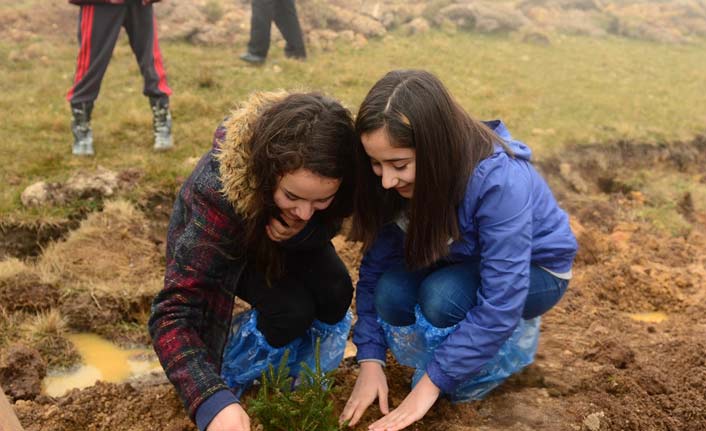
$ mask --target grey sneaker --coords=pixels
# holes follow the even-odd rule
[[[89,102],[71,104],[72,116],[71,128],[74,139],[72,150],[72,154],[78,156],[94,156],[92,131],[90,125],[90,121],[93,104]]]
[[[157,151],[164,151],[173,148],[172,125],[172,118],[169,109],[169,104],[168,99],[150,98],[150,104],[153,112],[154,150]]]

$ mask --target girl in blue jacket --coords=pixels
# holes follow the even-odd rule
[[[365,251],[356,292],[357,321],[352,339],[357,346],[360,374],[340,419],[354,426],[377,397],[383,417],[371,425],[370,430],[399,430],[422,418],[442,393],[455,402],[481,398],[511,374],[532,362],[537,345],[540,317],[560,300],[568,285],[577,245],[565,212],[558,205],[546,183],[530,163],[530,148],[512,138],[502,121],[477,122],[464,111],[435,76],[422,70],[391,71],[374,85],[361,105],[355,125],[363,143],[357,151],[359,173],[352,237],[363,242]],[[399,363],[416,368],[412,390],[396,409],[388,411],[386,378],[383,369],[388,347]]]

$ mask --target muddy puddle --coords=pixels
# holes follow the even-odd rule
[[[668,319],[667,313],[657,312],[644,312],[642,313],[629,313],[628,315],[631,319],[642,322],[649,323],[659,323],[663,322]]]
[[[654,145],[625,142],[599,146],[582,146],[563,153],[561,160],[548,158],[538,163],[562,205],[569,213],[580,247],[572,281],[562,301],[544,317],[536,363],[514,376],[483,401],[454,405],[441,398],[427,416],[409,430],[460,431],[600,430],[605,431],[703,431],[706,427],[706,185],[706,138],[697,138],[690,142]],[[68,316],[64,332],[56,330],[40,340],[66,339],[66,332],[89,331],[111,340],[137,340],[149,351],[146,330],[150,296],[158,290],[163,262],[150,225],[166,221],[147,218],[136,207],[107,205],[101,214],[89,215],[78,229],[67,234],[61,248],[48,246],[54,257],[39,255],[35,261],[44,271],[36,274],[30,265],[4,280],[0,270],[0,297],[25,305],[0,311],[0,334],[27,346],[25,356],[62,355],[62,350],[43,350],[22,331],[38,308],[27,305],[37,297],[21,293],[56,290],[53,306]],[[18,390],[9,380],[1,382],[26,430],[195,430],[171,384],[150,374],[122,383],[110,383],[111,376],[83,389],[71,389],[63,395]],[[85,381],[93,380],[98,372],[118,377],[147,371],[153,364],[130,364],[135,352],[108,350],[101,359],[86,359]],[[387,367],[390,405],[399,405],[409,390],[412,372],[390,360]],[[351,344],[337,376],[336,410],[341,411],[358,373]],[[360,259],[360,247],[338,236],[333,242],[355,280]],[[0,378],[11,374],[13,383],[29,380],[34,369],[38,385],[44,377],[39,359],[34,367],[4,365],[0,359]],[[67,264],[64,256],[76,256],[70,247],[100,251],[106,260],[90,260],[90,265],[74,260]],[[375,405],[367,411],[356,430],[365,430],[380,414]],[[60,262],[62,272],[53,278],[47,276]],[[142,256],[137,261],[125,257],[127,250]],[[14,347],[0,345],[0,357]],[[134,268],[130,273],[119,272],[122,265]],[[128,238],[111,232],[131,232]],[[112,369],[113,358],[121,363]],[[84,230],[93,227],[99,235]]]
[[[73,388],[81,389],[94,385],[99,380],[104,382],[119,383],[146,375],[154,371],[161,371],[161,367],[156,357],[151,349],[144,348],[138,349],[125,349],[97,335],[85,333],[83,334],[72,334],[67,337],[74,345],[81,357],[82,363],[78,368],[67,372],[49,372],[42,385],[43,393],[53,397],[60,397]]]

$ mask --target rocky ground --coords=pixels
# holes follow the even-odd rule
[[[507,0],[503,1],[485,0],[355,0],[298,0],[297,5],[307,44],[311,47],[326,49],[339,39],[357,46],[364,45],[368,39],[382,37],[389,32],[399,30],[407,34],[424,32],[432,28],[440,28],[448,32],[465,31],[488,33],[513,33],[530,42],[550,44],[557,34],[600,36],[612,35],[668,43],[685,43],[696,37],[706,36],[706,3],[702,0],[685,0],[669,2],[657,0]],[[185,40],[198,44],[223,44],[244,43],[248,37],[250,14],[250,2],[241,0],[166,0],[156,6],[160,38]],[[0,9],[0,37],[18,42],[35,42],[45,37],[74,40],[78,9],[65,1],[43,2],[36,0],[24,0]],[[273,31],[273,37],[280,38],[279,32]]]

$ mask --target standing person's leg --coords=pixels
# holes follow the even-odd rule
[[[78,28],[78,37],[80,48],[78,56],[74,82],[66,97],[71,106],[72,114],[72,131],[74,138],[72,153],[76,155],[94,155],[93,140],[90,122],[93,105],[99,93],[102,80],[108,65],[124,19],[125,9],[124,5],[83,5],[80,9]]]
[[[248,43],[247,52],[239,57],[243,60],[255,64],[259,64],[264,62],[267,56],[270,44],[271,30],[271,23],[273,19],[275,0],[252,0],[251,11],[251,20],[250,39]]]
[[[154,150],[166,150],[173,147],[173,140],[171,131],[172,121],[169,105],[169,97],[173,91],[168,85],[164,66],[157,35],[157,25],[152,4],[144,5],[140,2],[131,0],[126,3],[127,9],[124,24],[130,41],[131,47],[137,59],[144,82],[143,94],[149,97],[151,108],[153,112]]]
[[[306,51],[301,28],[297,14],[295,0],[276,0],[274,17],[274,21],[279,30],[282,34],[286,42],[285,51],[285,55],[291,58],[306,59]]]

